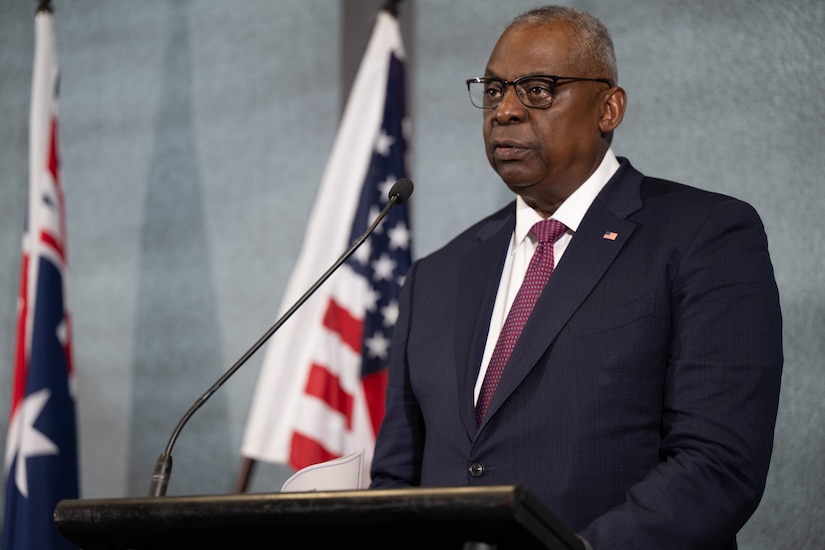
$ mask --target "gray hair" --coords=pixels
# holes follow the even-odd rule
[[[575,30],[575,43],[572,50],[573,59],[588,69],[607,72],[605,74],[586,75],[595,77],[606,76],[614,86],[618,84],[618,71],[613,43],[609,32],[602,22],[588,12],[569,7],[557,6],[541,6],[522,13],[514,18],[505,29],[505,32],[518,27],[534,24],[539,25],[560,22],[568,23]]]

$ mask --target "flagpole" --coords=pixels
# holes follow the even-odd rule
[[[252,473],[256,464],[256,460],[248,457],[242,457],[241,465],[238,472],[233,490],[233,492],[238,494],[245,493],[247,490],[249,482],[251,479]]]
[[[395,17],[397,17],[398,13],[398,6],[402,0],[387,0],[382,8],[383,11],[386,11]]]
[[[253,473],[254,467],[256,464],[256,460],[249,457],[242,457],[241,465],[238,472],[233,490],[234,493],[241,494],[246,492]]]

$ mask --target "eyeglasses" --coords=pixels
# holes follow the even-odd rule
[[[609,80],[601,78],[585,78],[548,75],[532,75],[522,77],[512,81],[507,81],[499,78],[491,77],[472,78],[466,81],[471,101],[474,106],[483,109],[493,109],[499,106],[505,95],[508,86],[513,86],[520,101],[523,105],[529,108],[545,109],[550,107],[553,103],[557,86],[560,85],[559,81],[588,81],[601,82],[613,86]]]

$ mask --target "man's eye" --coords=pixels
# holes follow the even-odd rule
[[[499,97],[501,94],[501,87],[499,86],[488,86],[485,90],[485,94],[489,96],[490,97]]]
[[[544,97],[548,97],[552,94],[552,90],[547,84],[543,83],[525,83],[523,86],[525,93],[532,97],[542,98]]]

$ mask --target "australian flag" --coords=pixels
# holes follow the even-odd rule
[[[15,360],[4,472],[6,481],[3,544],[5,550],[45,550],[74,547],[55,530],[52,513],[60,500],[78,497],[78,461],[71,345],[72,335],[70,318],[66,304],[67,270],[64,196],[59,177],[57,126],[57,96],[58,74],[51,12],[40,10],[35,19],[35,53],[30,120],[30,181],[26,228],[24,234]]]

